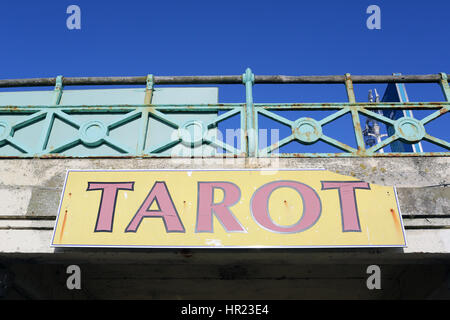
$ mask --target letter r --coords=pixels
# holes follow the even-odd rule
[[[215,182],[198,182],[198,198],[197,219],[196,232],[213,232],[213,215],[215,215],[221,223],[227,232],[246,232],[246,231],[233,214],[229,208],[235,204],[240,200],[240,190],[238,186],[230,182],[213,181]],[[218,203],[214,203],[214,193],[215,189],[221,189],[223,192],[223,200]]]

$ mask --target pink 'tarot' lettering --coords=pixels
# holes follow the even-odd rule
[[[185,231],[184,227],[180,219],[177,211],[174,205],[166,185],[165,182],[157,181],[153,186],[150,192],[127,227],[125,232],[136,232],[140,224],[144,218],[162,218],[167,232],[179,232],[184,233]],[[158,206],[158,210],[149,210],[149,209],[155,200]]]
[[[341,215],[343,232],[361,232],[358,212],[355,193],[355,189],[371,189],[368,183],[361,181],[322,181],[322,190],[338,189],[340,201],[341,209]]]
[[[120,190],[129,190],[133,191],[134,186],[134,182],[88,182],[87,191],[101,190],[102,191],[98,214],[95,228],[93,232],[112,232],[115,209],[116,202],[119,189]]]
[[[239,222],[229,208],[235,204],[240,200],[240,188],[231,182],[198,182],[198,202],[197,217],[196,232],[213,232],[213,215],[215,215],[227,232],[246,232],[246,231]],[[219,203],[213,203],[214,199],[214,189],[221,189],[223,192],[223,200]]]
[[[301,232],[313,226],[319,218],[321,213],[321,204],[320,199],[314,190],[307,185],[296,181],[275,181],[266,184],[258,189],[254,194],[250,203],[252,215],[255,221],[262,227],[272,232],[281,233],[296,233]],[[272,221],[268,209],[270,196],[276,189],[285,187],[291,188],[297,191],[303,199],[303,212],[298,222],[290,226],[281,226]]]

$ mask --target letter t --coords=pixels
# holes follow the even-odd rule
[[[341,209],[341,213],[343,232],[347,232],[351,231],[356,232],[361,232],[358,212],[356,200],[355,189],[371,189],[368,183],[361,181],[322,181],[322,190],[338,189]]]
[[[97,220],[94,232],[112,232],[114,215],[117,197],[119,190],[134,190],[134,182],[88,182],[87,191],[100,190],[102,191]]]

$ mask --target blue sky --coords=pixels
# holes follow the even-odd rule
[[[450,73],[448,30],[449,1],[440,0],[418,1],[407,0],[383,1],[348,0],[344,1],[326,0],[307,1],[281,0],[274,1],[262,0],[255,1],[231,0],[224,1],[206,0],[123,1],[85,0],[5,1],[0,2],[0,35],[2,42],[0,53],[0,79],[64,76],[130,76],[151,74],[160,75],[209,75],[242,74],[248,66],[257,74],[311,75],[352,74],[390,74],[397,72],[408,74]],[[347,101],[343,85],[255,85],[254,90],[254,102],[300,102]],[[442,101],[443,97],[438,84],[415,84],[406,86],[411,101]],[[221,102],[243,102],[245,98],[244,86],[222,86],[219,93]],[[76,3],[81,9],[81,30],[69,30],[66,26],[66,7]],[[368,30],[366,8],[374,3],[381,8],[381,30]],[[382,95],[385,86],[361,85],[356,87],[357,101],[367,101],[367,90],[377,88]],[[450,140],[450,136],[443,126],[444,120],[440,119],[430,130],[440,138]],[[424,151],[437,151],[443,148],[438,148]]]

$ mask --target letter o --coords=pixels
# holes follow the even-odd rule
[[[263,228],[269,231],[279,233],[297,233],[307,230],[315,224],[321,215],[321,201],[315,190],[305,184],[295,181],[275,181],[266,184],[254,192],[250,203],[250,207],[253,219]],[[302,199],[303,203],[303,211],[298,222],[289,226],[284,226],[276,224],[271,218],[268,210],[270,197],[273,191],[283,187],[291,188],[298,192]]]

